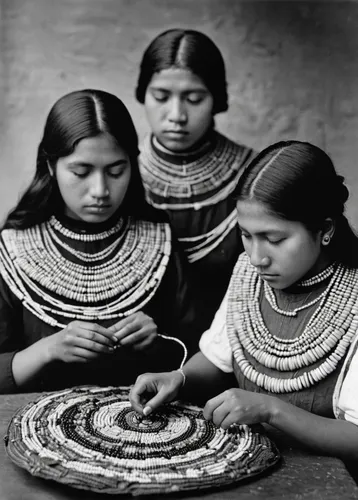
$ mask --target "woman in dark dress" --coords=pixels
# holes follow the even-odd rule
[[[238,258],[227,293],[209,330],[204,333],[200,341],[200,351],[184,367],[183,372],[141,375],[132,391],[132,405],[147,415],[162,403],[178,396],[199,400],[206,394],[204,417],[226,429],[233,424],[268,423],[313,449],[348,459],[358,459],[358,354],[358,240],[344,215],[344,206],[349,194],[342,177],[337,175],[330,159],[322,150],[308,143],[289,141],[275,144],[258,155],[248,167],[239,182],[237,193],[238,218],[245,252]]]
[[[137,162],[138,150],[136,132],[127,109],[118,98],[105,92],[90,89],[70,93],[58,100],[49,113],[38,151],[35,177],[17,205],[5,220],[0,239],[0,392],[7,393],[29,390],[52,390],[80,384],[129,385],[144,370],[175,369],[179,367],[186,347],[189,353],[197,352],[198,332],[194,325],[194,312],[189,300],[180,255],[174,250],[169,224],[158,221],[156,212],[146,204]]]
[[[226,291],[233,268],[242,248],[240,236],[237,226],[236,205],[233,193],[243,169],[254,153],[250,148],[232,141],[215,130],[214,116],[228,109],[227,87],[224,61],[218,47],[204,34],[193,30],[173,29],[160,34],[153,40],[143,55],[136,93],[137,100],[143,104],[152,133],[146,138],[141,148],[140,167],[148,202],[153,206],[167,213],[172,228],[187,255],[193,277],[193,284],[196,296],[201,299],[202,310],[205,326],[209,325]]]

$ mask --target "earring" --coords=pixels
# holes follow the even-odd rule
[[[323,237],[322,242],[323,245],[328,245],[330,243],[331,239],[329,235],[327,234]]]

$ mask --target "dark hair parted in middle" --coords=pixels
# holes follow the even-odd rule
[[[23,229],[45,221],[52,215],[62,209],[63,203],[57,184],[55,176],[50,176],[49,165],[54,171],[58,159],[72,154],[78,143],[83,139],[107,133],[113,137],[119,146],[123,148],[129,157],[131,165],[131,180],[121,208],[122,215],[136,215],[144,211],[144,190],[138,168],[137,157],[139,152],[137,134],[131,117],[126,107],[120,99],[114,95],[100,90],[86,89],[68,93],[62,97],[54,104],[49,113],[45,124],[43,136],[38,148],[35,176],[16,207],[11,211],[6,220],[4,227],[8,228]]]
[[[220,51],[211,39],[202,33],[194,30],[175,29],[171,29],[160,34],[151,42],[144,53],[140,67],[140,72],[136,92],[136,97],[139,102],[143,104],[145,100],[145,96],[147,88],[154,74],[163,70],[173,68],[179,68],[189,70],[201,79],[213,97],[214,104],[213,109],[213,114],[228,110],[228,101],[226,75],[224,61]]]
[[[350,267],[358,267],[358,238],[350,226],[344,214],[345,210],[345,203],[349,196],[349,192],[344,183],[344,178],[338,175],[330,158],[323,150],[307,142],[295,141],[283,141],[272,145],[265,149],[255,157],[244,172],[239,181],[236,190],[238,201],[253,200],[264,204],[269,212],[283,219],[300,222],[310,231],[315,232],[324,229],[325,219],[330,218],[335,222],[335,231],[328,249],[336,260]]]

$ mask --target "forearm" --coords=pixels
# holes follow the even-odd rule
[[[268,423],[287,434],[291,436],[306,446],[321,453],[339,457],[345,460],[358,460],[358,428],[353,424],[346,421],[321,417],[284,402],[276,398],[272,398],[273,408]]]
[[[186,381],[179,394],[180,398],[200,402],[198,403],[204,404],[206,400],[232,386],[233,378],[231,374],[226,374],[212,363],[199,351],[184,365],[183,370],[186,377]]]
[[[49,353],[47,347],[47,339],[45,338],[40,340],[23,350],[16,353],[12,362],[12,372],[17,387],[21,388],[33,380],[49,362]]]

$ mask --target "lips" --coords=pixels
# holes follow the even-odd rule
[[[278,277],[280,275],[274,274],[262,273],[258,273],[261,278],[264,279],[273,279]]]
[[[87,208],[108,208],[111,206],[108,204],[95,204],[87,206]]]
[[[165,130],[163,133],[167,135],[188,135],[188,132],[184,130]]]

